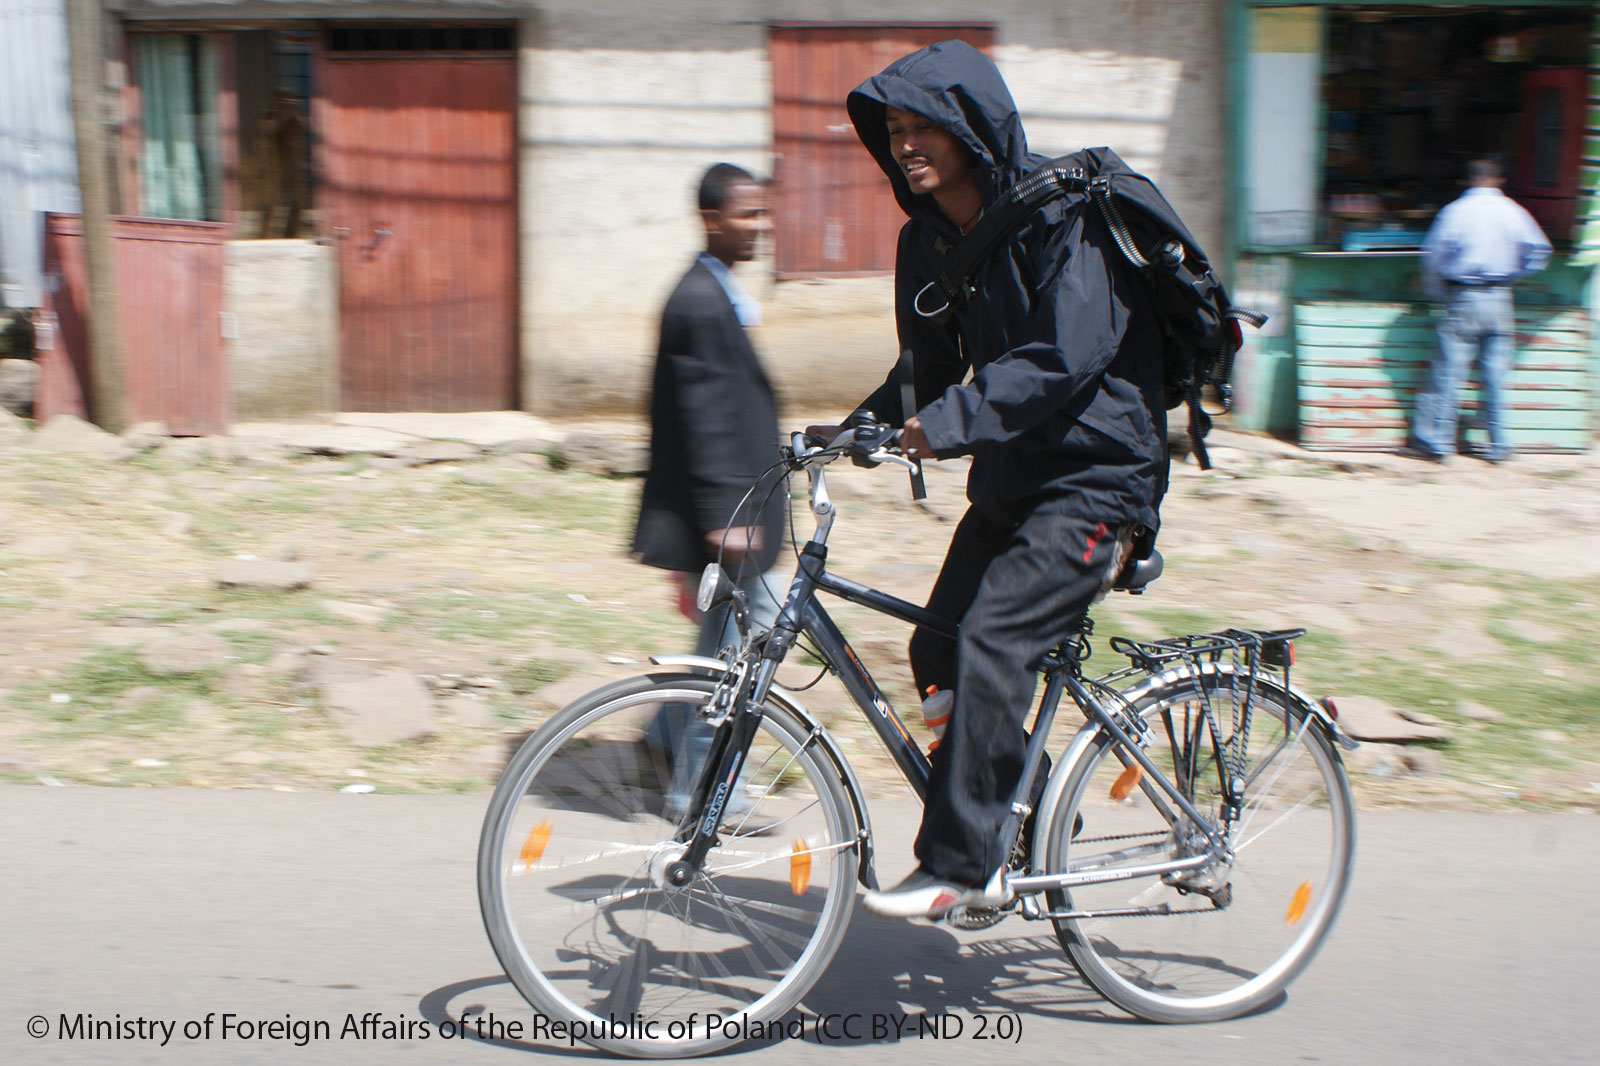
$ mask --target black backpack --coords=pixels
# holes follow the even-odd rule
[[[1200,469],[1211,468],[1203,441],[1212,423],[1200,400],[1207,385],[1215,386],[1224,409],[1232,406],[1231,374],[1234,356],[1242,342],[1241,321],[1260,328],[1267,316],[1233,307],[1203,252],[1155,184],[1128,167],[1109,147],[1083,150],[1053,159],[1023,178],[986,210],[975,227],[944,256],[938,276],[917,295],[914,307],[924,317],[942,320],[971,295],[970,274],[1034,209],[1056,196],[1095,203],[1123,257],[1145,279],[1163,328],[1166,402],[1169,409],[1189,403],[1188,434]],[[942,297],[942,306],[930,306]]]

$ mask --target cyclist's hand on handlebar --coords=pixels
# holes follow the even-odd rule
[[[913,415],[905,421],[900,437],[899,443],[904,454],[915,459],[932,459],[933,454],[919,418]]]
[[[842,426],[837,424],[814,424],[806,426],[804,431],[806,436],[816,443],[825,446],[835,440],[844,430]]]

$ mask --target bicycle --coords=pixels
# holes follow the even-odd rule
[[[821,976],[846,932],[857,882],[876,888],[873,833],[866,797],[840,746],[774,673],[802,638],[843,685],[920,798],[930,763],[816,597],[821,591],[914,624],[954,633],[955,626],[910,603],[828,572],[826,542],[835,518],[824,467],[844,455],[865,463],[918,466],[893,449],[897,430],[867,424],[821,446],[796,433],[784,455],[788,472],[806,471],[815,525],[776,625],[716,658],[657,656],[650,674],[608,685],[556,712],[509,761],[485,815],[478,860],[479,901],[490,940],[512,983],[535,1008],[594,1046],[634,1057],[698,1056],[773,1031]],[[1356,745],[1338,731],[1335,711],[1291,686],[1292,641],[1305,632],[1231,630],[1156,641],[1111,640],[1129,665],[1097,678],[1083,676],[1093,624],[1086,616],[1081,632],[1038,664],[1045,680],[1015,797],[1029,798],[1063,693],[1086,719],[1056,760],[1036,811],[1017,800],[999,833],[1013,861],[1005,876],[1008,901],[992,909],[957,909],[943,920],[976,929],[1012,916],[1052,923],[1060,945],[1083,978],[1106,999],[1137,1017],[1162,1023],[1232,1018],[1268,1003],[1311,961],[1338,913],[1352,869],[1355,815],[1339,749]],[[691,703],[716,732],[685,816],[664,809],[671,759],[645,736],[659,707]],[[702,610],[740,594],[715,563],[699,586]],[[1139,594],[1162,570],[1159,553],[1125,570],[1116,587]]]

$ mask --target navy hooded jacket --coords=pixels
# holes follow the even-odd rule
[[[1122,259],[1099,213],[1057,198],[1042,205],[972,273],[973,295],[943,323],[919,316],[911,305],[960,233],[928,196],[915,194],[890,150],[885,106],[923,114],[967,144],[985,206],[1047,158],[1029,153],[1016,107],[998,69],[982,52],[962,42],[946,40],[903,57],[852,91],[846,103],[858,135],[890,179],[898,202],[909,217],[897,247],[895,303],[900,346],[913,352],[917,412],[935,456],[972,455],[967,497],[982,514],[1012,524],[1036,509],[1143,527],[1153,537],[1168,476],[1161,329],[1140,280]],[[898,366],[860,407],[897,426],[903,422]]]

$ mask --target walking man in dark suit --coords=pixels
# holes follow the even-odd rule
[[[651,458],[632,547],[643,563],[672,571],[679,585],[679,608],[695,619],[694,592],[701,570],[718,559],[747,594],[758,623],[770,624],[779,609],[763,578],[781,547],[785,499],[782,489],[769,493],[770,478],[740,506],[751,486],[780,459],[775,394],[745,330],[760,323],[760,307],[734,276],[734,264],[753,260],[758,242],[770,229],[768,186],[740,167],[720,162],[704,173],[697,200],[707,243],[669,298],[663,311],[651,402]],[[673,760],[674,778],[669,804],[686,802],[690,780],[711,734],[685,707],[673,707],[659,717],[651,739]],[[722,606],[700,619],[696,654],[713,655],[738,637],[730,606]]]

